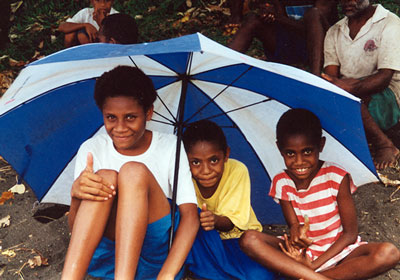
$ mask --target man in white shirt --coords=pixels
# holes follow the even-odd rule
[[[362,99],[361,113],[368,141],[372,144],[374,151],[374,162],[377,169],[383,169],[394,164],[399,156],[399,151],[384,133],[399,122],[400,116],[400,45],[397,41],[400,37],[400,19],[394,14],[379,5],[371,5],[370,0],[339,0],[343,11],[346,16],[329,29],[325,37],[324,50],[324,78],[356,96]]]

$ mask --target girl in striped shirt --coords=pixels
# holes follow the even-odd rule
[[[284,160],[287,169],[274,177],[269,194],[280,204],[284,215],[290,229],[290,239],[285,235],[283,240],[278,241],[271,238],[265,239],[257,235],[252,245],[245,249],[249,254],[255,256],[261,256],[263,248],[256,242],[278,245],[284,253],[305,265],[329,278],[338,279],[366,279],[382,273],[394,267],[400,260],[400,251],[392,243],[363,243],[358,235],[356,212],[351,194],[356,189],[349,174],[342,168],[333,163],[325,162],[319,159],[319,155],[322,151],[325,143],[319,119],[312,113],[303,109],[292,109],[285,113],[280,119],[277,125],[277,145]]]

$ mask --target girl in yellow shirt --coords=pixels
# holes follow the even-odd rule
[[[185,131],[183,138],[195,187],[200,216],[201,227],[192,248],[191,255],[188,259],[189,268],[196,278],[217,279],[274,279],[274,274],[251,259],[240,250],[238,239],[243,232],[250,229],[261,231],[262,227],[255,215],[250,202],[250,180],[248,171],[245,165],[239,161],[229,158],[230,151],[224,134],[221,128],[213,122],[206,120],[201,120],[190,125]]]

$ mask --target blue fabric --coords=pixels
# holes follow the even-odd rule
[[[200,229],[192,248],[187,261],[188,269],[193,273],[196,278],[204,278],[214,280],[241,279],[244,280],[269,280],[276,279],[275,274],[251,259],[241,250],[237,239],[222,240],[216,230],[206,231]]]
[[[305,13],[308,9],[312,7],[312,5],[303,5],[299,6],[287,6],[285,7],[286,13],[288,16],[288,17],[298,20],[302,19]]]
[[[171,226],[171,215],[170,213],[157,221],[148,225],[135,277],[135,279],[156,279],[159,272],[168,254],[168,250],[169,230]],[[105,279],[114,279],[115,263],[115,242],[104,237],[103,237],[98,246],[93,256],[88,269],[88,274],[94,277]],[[175,232],[179,224],[180,215],[177,207],[177,210],[175,216]],[[183,267],[175,278],[176,279],[182,279],[184,274],[184,269]]]

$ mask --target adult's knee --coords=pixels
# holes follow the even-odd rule
[[[388,269],[395,266],[399,263],[400,259],[400,252],[397,248],[396,246],[391,243],[387,242],[384,242],[379,245],[378,249],[374,254],[373,259],[374,257],[374,262],[381,267],[387,267],[387,270]]]
[[[259,232],[254,230],[248,230],[243,233],[240,238],[239,241],[240,248],[245,252],[249,250],[251,248],[253,248],[258,241]]]

